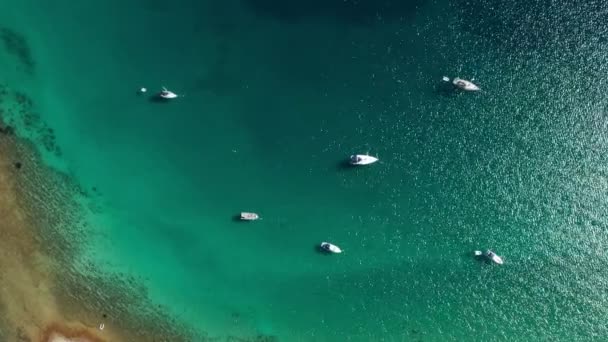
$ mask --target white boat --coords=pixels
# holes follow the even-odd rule
[[[258,214],[249,212],[241,212],[240,214],[240,218],[241,220],[250,221],[254,221],[259,219],[260,218]]]
[[[453,85],[460,89],[467,91],[477,91],[481,90],[480,87],[479,87],[470,81],[458,78],[454,78],[451,82]],[[450,80],[447,76],[443,76],[443,81],[448,82],[450,82]]]
[[[365,155],[357,154],[355,155],[351,155],[350,158],[350,164],[353,165],[368,165],[377,162],[379,159],[375,157],[369,155]]]
[[[165,99],[173,99],[178,97],[178,95],[173,92],[168,90],[167,90],[164,86],[159,94],[159,97]]]
[[[487,250],[485,253],[485,255],[488,259],[497,264],[503,264],[503,261],[501,257],[496,254],[492,251],[491,250]]]
[[[342,253],[342,251],[339,247],[328,242],[322,242],[320,245],[321,249],[322,249],[325,251],[336,254]]]
[[[477,91],[481,90],[479,87],[470,81],[458,78],[454,78],[452,81],[453,85],[460,89],[467,91]]]

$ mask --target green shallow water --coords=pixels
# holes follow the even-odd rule
[[[603,340],[607,338],[605,293],[606,195],[606,46],[605,3],[589,1],[574,5],[556,1],[550,3],[435,1],[410,3],[321,1],[289,4],[258,0],[222,3],[178,1],[170,9],[158,1],[133,1],[88,3],[23,1],[6,12],[5,26],[25,36],[36,66],[32,74],[7,70],[2,81],[32,96],[41,120],[53,129],[62,154],[45,153],[50,164],[65,171],[97,194],[91,198],[91,248],[83,258],[96,261],[100,269],[136,275],[148,289],[152,302],[162,304],[177,317],[214,336],[272,334],[280,340],[425,341],[497,339],[504,340]],[[484,90],[478,94],[458,94],[441,82],[442,75],[474,78]],[[187,96],[168,104],[155,103],[135,92],[144,85],[153,91],[163,85]],[[347,169],[341,161],[355,151],[376,153],[382,161],[367,168]],[[472,250],[490,247],[506,259],[503,268],[473,260]],[[327,239],[346,250],[341,256],[324,256],[314,246]],[[259,212],[264,219],[249,225],[231,219],[242,209]],[[18,127],[22,134],[37,136],[29,127]]]

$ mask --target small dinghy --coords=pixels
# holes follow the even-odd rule
[[[161,91],[158,95],[160,98],[165,99],[173,99],[178,97],[178,95],[173,92],[168,90],[164,87],[163,87]]]
[[[328,242],[322,242],[320,245],[321,249],[322,249],[327,252],[337,254],[342,253],[342,251],[339,247]]]
[[[451,82],[452,84],[458,88],[467,91],[477,91],[481,90],[479,87],[470,81],[458,78],[454,78]],[[443,80],[447,82],[450,82],[450,78],[443,76]]]
[[[353,165],[368,165],[377,162],[379,159],[375,157],[369,155],[365,155],[357,154],[355,155],[351,155],[350,158],[350,164]]]
[[[259,219],[260,218],[258,214],[254,213],[246,212],[241,212],[240,215],[240,219],[246,221],[254,221]]]
[[[476,256],[481,256],[485,257],[489,260],[497,264],[501,265],[504,263],[503,262],[502,258],[492,251],[491,250],[487,250],[484,254],[480,251],[475,251],[474,254]]]

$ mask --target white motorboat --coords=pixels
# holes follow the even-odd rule
[[[485,256],[490,260],[495,263],[500,265],[504,263],[503,262],[502,258],[492,251],[491,250],[487,250],[485,253]]]
[[[483,257],[497,264],[503,264],[503,261],[501,257],[497,255],[492,251],[488,249],[485,253],[479,250],[475,250],[477,251],[474,251],[474,256],[479,257]]]
[[[330,253],[338,254],[343,252],[342,251],[339,247],[328,242],[322,242],[320,245],[321,249]]]
[[[479,91],[480,89],[479,87],[470,81],[458,78],[454,78],[452,81],[453,84],[460,89],[467,91]]]
[[[160,98],[167,99],[173,99],[178,97],[178,95],[173,92],[168,90],[164,87],[163,87],[161,91],[158,95]]]
[[[377,162],[379,159],[375,157],[369,155],[365,155],[357,154],[355,155],[351,155],[350,158],[350,164],[353,165],[368,165]]]
[[[240,215],[240,219],[246,221],[254,221],[260,219],[259,215],[257,213],[245,212],[241,212]]]
[[[458,88],[467,91],[477,91],[481,90],[480,87],[479,87],[470,81],[462,79],[457,77],[452,80],[451,83]],[[450,83],[450,79],[444,75],[443,80]]]

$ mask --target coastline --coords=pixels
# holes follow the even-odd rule
[[[3,237],[0,241],[0,271],[2,275],[0,282],[0,339],[7,341],[88,341],[92,342],[113,341],[183,341],[204,340],[164,313],[161,307],[152,307],[147,298],[145,289],[134,280],[120,275],[98,274],[94,272],[82,272],[82,266],[75,263],[85,232],[86,224],[79,218],[77,196],[85,194],[64,175],[52,170],[43,163],[41,157],[33,143],[14,134],[14,130],[8,126],[2,125],[0,140],[0,212],[2,216],[2,231]],[[104,323],[103,330],[98,328]]]

